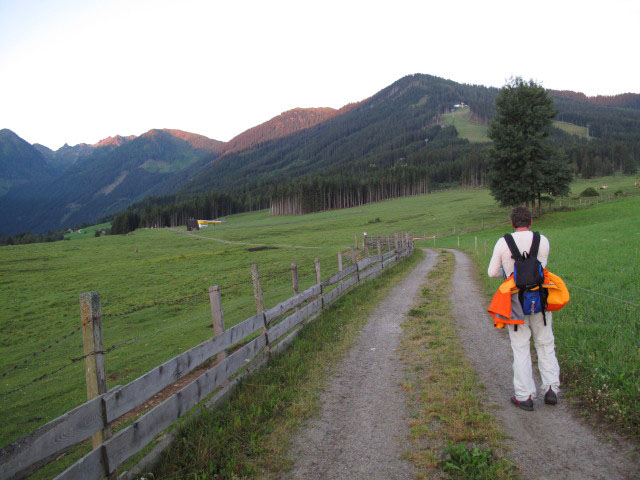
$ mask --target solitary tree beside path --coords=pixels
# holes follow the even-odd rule
[[[531,80],[525,82],[520,76],[510,80],[502,89],[496,99],[496,116],[490,125],[488,135],[495,142],[490,152],[488,182],[491,193],[502,206],[525,204],[534,208],[537,199],[539,213],[542,194],[564,195],[568,193],[572,175],[561,151],[551,145],[548,138],[555,113],[553,106],[553,101],[544,88]]]

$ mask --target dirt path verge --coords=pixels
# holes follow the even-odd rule
[[[174,233],[176,233],[203,239],[231,245],[239,245],[261,247],[268,247],[287,248],[310,249],[318,249],[322,247],[308,246],[295,245],[281,244],[276,244],[270,245],[259,243],[252,243],[235,241],[225,240],[217,238],[205,236],[197,234],[182,230],[166,227],[166,229]]]
[[[395,287],[372,314],[359,336],[353,348],[338,367],[321,396],[321,411],[295,436],[290,454],[295,460],[292,470],[283,478],[295,479],[413,479],[414,475],[412,464],[401,457],[408,448],[407,439],[408,430],[406,398],[400,387],[403,377],[403,365],[396,352],[402,332],[401,324],[427,274],[435,263],[436,255],[427,251],[426,256],[410,274]]]
[[[487,300],[476,284],[475,273],[470,259],[463,252],[453,251],[456,259],[452,297],[454,313],[463,345],[487,391],[487,402],[494,405],[493,414],[503,423],[503,430],[510,438],[511,458],[518,464],[525,479],[573,479],[577,480],[596,479],[608,480],[640,478],[640,460],[633,446],[614,435],[595,431],[577,416],[560,395],[560,403],[555,406],[545,405],[539,395],[533,412],[526,412],[511,405],[509,399],[513,392],[512,375],[512,354],[507,332],[493,327],[486,311]],[[540,385],[540,379],[536,377],[536,383]]]

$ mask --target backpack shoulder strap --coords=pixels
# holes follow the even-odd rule
[[[535,231],[537,232],[533,232],[533,238],[529,253],[529,256],[536,257],[537,257],[540,241],[540,236],[539,232]]]
[[[517,246],[511,234],[505,234],[503,238],[504,238],[510,251],[511,251],[512,257],[515,260],[521,257],[521,254],[517,247]]]

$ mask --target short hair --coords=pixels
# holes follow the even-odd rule
[[[532,215],[528,208],[523,206],[520,206],[513,208],[510,214],[510,219],[513,226],[517,228],[520,227],[529,227],[532,222]]]

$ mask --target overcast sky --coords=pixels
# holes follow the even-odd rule
[[[31,143],[41,143],[56,150],[63,144],[94,143],[110,135],[138,135],[152,128],[177,128],[225,141],[250,128],[294,107],[335,107],[368,97],[409,73],[427,73],[461,82],[501,87],[511,75],[534,79],[548,88],[579,90],[589,95],[640,92],[640,63],[638,59],[640,2],[636,0],[544,0],[368,1],[190,0],[0,0],[0,128],[9,128]]]

